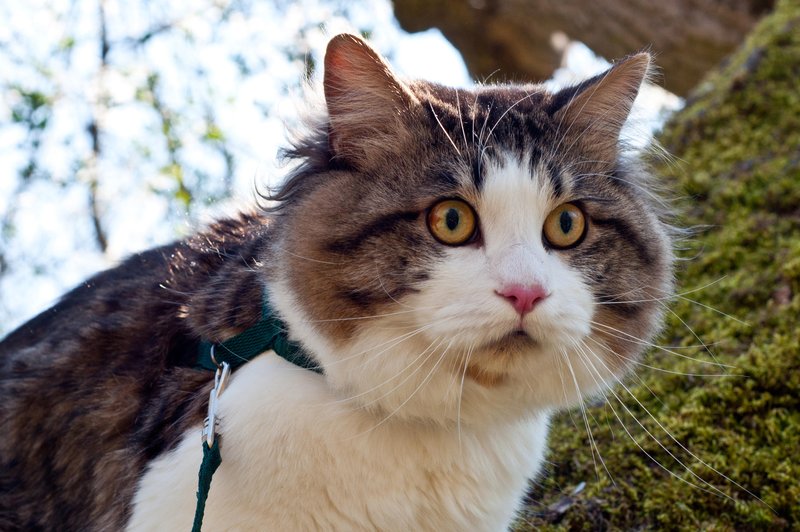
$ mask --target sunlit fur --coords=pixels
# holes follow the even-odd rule
[[[619,131],[648,68],[649,58],[643,53],[584,83],[553,95],[537,85],[488,86],[465,92],[429,83],[400,81],[365,43],[353,36],[338,36],[327,49],[325,85],[327,108],[289,154],[302,164],[274,196],[273,224],[261,264],[270,301],[294,338],[324,370],[324,377],[296,367],[268,353],[239,370],[222,398],[223,463],[214,480],[206,518],[209,529],[290,529],[501,530],[509,525],[530,480],[542,467],[549,413],[604,390],[623,376],[660,325],[663,296],[671,291],[671,255],[668,229],[648,188],[647,168],[618,147]],[[194,503],[193,487],[199,460],[197,432],[188,432],[178,447],[154,461],[135,494],[132,530],[188,528]],[[459,246],[446,246],[431,235],[426,224],[426,210],[444,198],[459,198],[473,207],[480,225],[477,239]],[[548,213],[567,201],[579,205],[586,217],[587,233],[573,249],[549,248],[541,232]],[[549,295],[522,317],[500,293],[507,285],[541,285]]]

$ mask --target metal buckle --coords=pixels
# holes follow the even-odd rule
[[[219,423],[218,414],[218,401],[227,384],[231,369],[227,362],[218,363],[214,356],[214,346],[212,346],[210,353],[211,359],[217,367],[214,379],[214,386],[210,393],[209,397],[208,414],[204,421],[204,425],[202,433],[202,440],[206,442],[209,448],[213,445],[216,435],[216,430]]]

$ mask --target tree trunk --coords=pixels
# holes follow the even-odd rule
[[[500,79],[539,80],[549,77],[560,61],[559,54],[550,43],[553,33],[564,32],[570,39],[582,41],[604,58],[615,59],[646,48],[655,52],[658,65],[663,69],[665,88],[684,96],[705,73],[738,45],[760,16],[772,7],[773,0],[605,0],[588,2],[581,0],[394,0],[395,14],[404,29],[414,32],[436,27],[461,51],[472,75],[482,80],[499,70]]]

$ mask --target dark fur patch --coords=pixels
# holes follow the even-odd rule
[[[203,421],[211,375],[194,369],[199,339],[223,338],[259,320],[264,275],[254,268],[266,237],[263,217],[243,216],[238,219],[219,222],[207,232],[188,240],[135,255],[116,268],[99,274],[64,296],[60,302],[14,331],[0,343],[0,395],[3,405],[0,421],[4,437],[0,439],[0,530],[120,530],[127,520],[132,494],[147,462],[174,446],[186,429]]]
[[[560,198],[564,193],[564,181],[559,168],[554,161],[548,160],[546,164],[548,179],[549,177],[554,193],[555,197]]]
[[[403,224],[415,221],[420,216],[420,212],[399,212],[385,215],[364,226],[355,234],[351,236],[338,239],[327,246],[329,251],[342,254],[348,254],[357,251],[362,246],[365,241],[375,238],[379,238],[387,233],[399,230]]]
[[[594,224],[609,228],[616,232],[625,244],[633,248],[635,252],[645,266],[649,266],[653,264],[655,259],[651,254],[652,245],[647,245],[640,237],[639,233],[633,229],[633,225],[623,218],[614,217],[604,218],[593,217],[591,221]]]

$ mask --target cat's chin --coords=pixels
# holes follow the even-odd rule
[[[465,377],[486,388],[495,388],[506,382],[509,371],[513,371],[514,362],[516,358],[534,356],[543,350],[540,342],[524,330],[516,329],[498,338],[490,340],[475,350],[474,361],[465,368]]]

